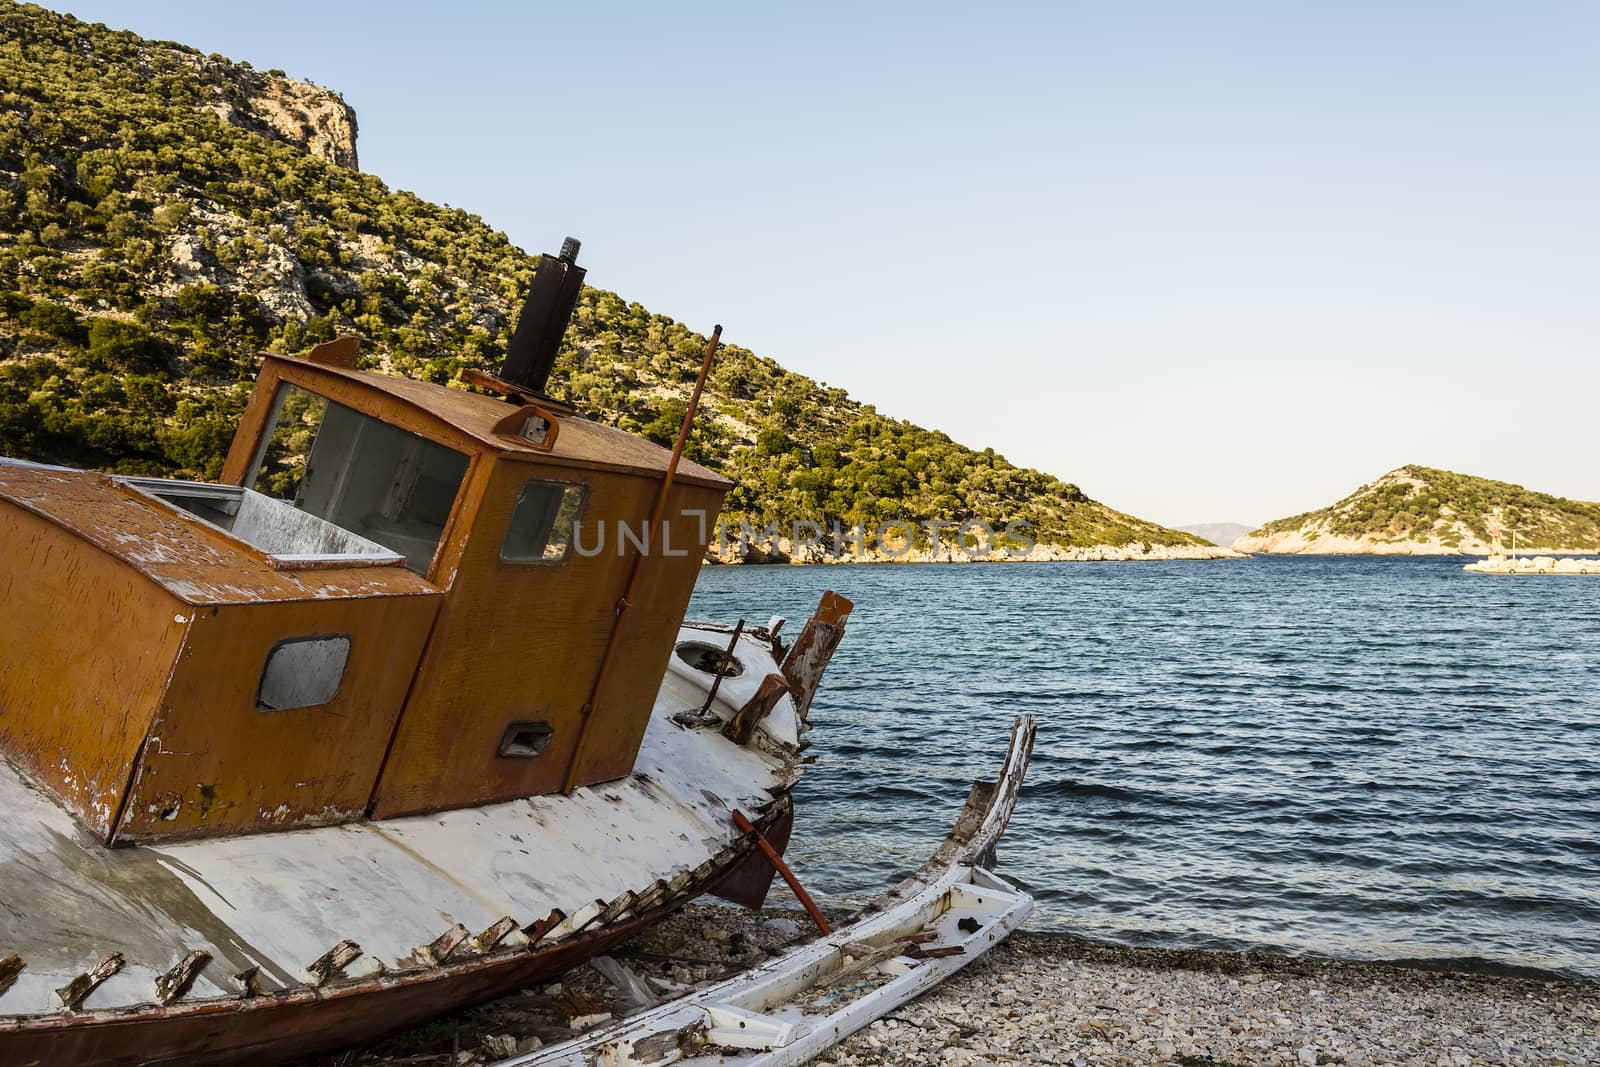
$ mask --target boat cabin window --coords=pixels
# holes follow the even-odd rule
[[[159,499],[219,529],[271,556],[278,567],[316,566],[321,564],[356,565],[390,565],[402,559],[391,549],[299,509],[286,502],[240,486],[199,483],[174,479],[124,477],[116,479],[123,485]]]
[[[467,470],[468,456],[293,385],[279,386],[270,432],[260,451],[255,489],[403,555],[409,569],[426,575]]]
[[[587,487],[579,484],[537,480],[530,480],[522,487],[502,545],[501,559],[507,562],[522,563],[560,563],[565,559],[577,520],[587,494]]]
[[[292,638],[279,642],[268,655],[258,687],[257,708],[261,711],[276,711],[317,706],[331,702],[340,688],[350,648],[350,638],[344,634],[325,637]]]

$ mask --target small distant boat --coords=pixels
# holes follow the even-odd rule
[[[853,606],[831,592],[789,646],[779,619],[751,629],[684,622],[684,614],[728,481],[672,451],[582,417],[542,392],[584,276],[573,241],[541,262],[501,374],[475,377],[497,397],[359,370],[353,337],[319,345],[303,358],[268,354],[217,484],[115,475],[0,461],[0,902],[0,1064],[272,1063],[349,1045],[536,983],[610,948],[706,891],[756,906],[775,872],[759,849],[787,843],[813,697]],[[579,539],[605,530],[613,539],[601,551]]]

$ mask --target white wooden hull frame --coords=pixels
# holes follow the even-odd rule
[[[975,783],[959,820],[925,865],[830,936],[806,943],[749,971],[566,1042],[502,1061],[494,1067],[661,1067],[668,1064],[728,1067],[778,1067],[801,1064],[932,987],[1003,940],[1033,912],[1033,898],[991,873],[995,847],[1014,809],[1032,748],[1035,726],[1031,715],[1016,719],[1006,760],[996,781]],[[852,1000],[845,999],[857,979],[881,980],[888,979]],[[863,968],[847,949],[875,948],[868,958],[882,959]],[[808,994],[814,998],[810,1015],[800,1008]],[[841,1005],[829,1012],[824,1005],[836,997]]]

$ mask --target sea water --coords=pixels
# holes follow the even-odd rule
[[[1029,926],[1133,943],[1224,949],[1250,948],[1600,976],[1600,578],[1467,575],[1456,558],[1263,557],[1213,562],[708,568],[700,578],[690,616],[756,625],[782,613],[792,639],[824,589],[837,589],[858,605],[813,710],[813,764],[797,790],[797,825],[789,859],[817,896],[842,906],[867,899],[918,865],[947,831],[973,779],[990,775],[1004,753],[1013,715],[1036,715],[1039,737],[1020,806],[1000,850],[1000,873],[1035,893],[1040,906]]]

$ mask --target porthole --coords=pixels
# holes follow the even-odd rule
[[[711,675],[721,674],[724,678],[739,677],[743,671],[742,665],[736,656],[730,658],[726,656],[726,648],[696,641],[683,641],[674,646],[676,654],[680,660],[695,670]]]

